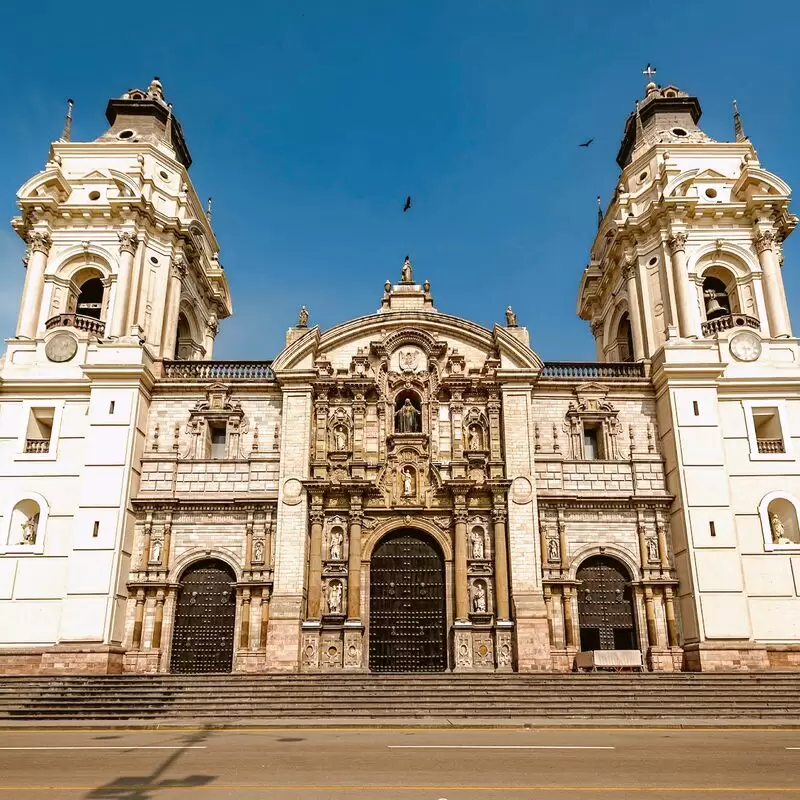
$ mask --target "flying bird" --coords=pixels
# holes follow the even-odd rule
[[[410,196],[407,196],[403,209],[404,213],[408,211],[411,207],[412,203],[411,198]]]
[[[579,144],[579,148],[580,147],[588,148],[591,144],[593,142],[593,138],[591,138],[584,142]]]

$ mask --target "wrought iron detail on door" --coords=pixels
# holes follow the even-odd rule
[[[374,672],[431,672],[444,671],[447,666],[447,653],[444,562],[440,553],[426,535],[410,532],[405,532],[385,538],[373,552],[370,567],[369,667]]]
[[[578,606],[581,650],[624,650],[637,649],[631,588],[629,584],[630,579],[621,563],[607,556],[595,556],[588,559],[578,568],[576,577],[580,584],[578,588]]]
[[[227,565],[218,560],[206,560],[190,567],[184,574],[181,580],[182,585],[177,598],[170,667],[172,673],[205,673],[228,672],[232,670],[236,605],[234,588],[235,576]]]

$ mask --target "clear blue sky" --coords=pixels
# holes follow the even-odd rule
[[[658,78],[700,96],[704,130],[715,139],[731,138],[731,99],[736,97],[763,165],[800,187],[797,86],[800,2],[758,5],[740,0],[706,0],[697,3],[492,0],[299,0],[280,2],[75,3],[7,3],[0,36],[0,78],[4,110],[0,136],[0,200],[5,220],[15,214],[15,192],[46,160],[48,143],[60,134],[65,97],[76,101],[73,139],[91,139],[103,132],[106,100],[159,75],[185,131],[194,162],[191,173],[200,196],[214,195],[214,225],[233,292],[235,314],[223,324],[216,351],[218,358],[273,358],[302,303],[322,329],[376,309],[386,277],[397,280],[404,255],[411,254],[418,280],[428,278],[439,309],[491,326],[510,302],[531,331],[533,348],[550,361],[594,358],[589,326],[575,317],[576,292],[596,225],[596,194],[607,201],[619,172],[614,161],[626,116],[644,88],[641,70],[649,60],[658,67]],[[24,273],[20,245],[6,224],[0,231],[0,332],[12,335]],[[796,328],[800,328],[799,232],[785,246],[787,288]],[[407,193],[415,199],[411,214],[400,212]],[[587,151],[576,146],[590,136],[596,140]]]

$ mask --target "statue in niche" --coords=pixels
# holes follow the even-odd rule
[[[486,591],[482,582],[478,582],[474,584],[472,601],[473,611],[477,613],[485,613],[487,609],[486,596]]]
[[[483,450],[482,432],[479,426],[473,425],[469,431],[469,450]]]
[[[159,564],[161,563],[163,543],[159,538],[153,541],[151,549],[150,559],[151,563],[155,563]]]
[[[472,559],[481,560],[485,558],[484,538],[482,530],[478,528],[474,528],[471,533]]]
[[[396,432],[401,433],[415,433],[420,431],[421,412],[416,409],[409,398],[406,398],[403,405],[395,414],[396,420]]]
[[[791,544],[795,543],[786,537],[784,525],[776,513],[772,513],[770,516],[770,524],[772,540],[774,544]]]
[[[308,309],[302,305],[298,315],[298,319],[297,328],[303,328],[307,327],[309,316]]]
[[[560,560],[559,544],[558,540],[554,538],[550,538],[547,542],[548,556],[548,560],[551,562],[556,562]]]
[[[21,524],[22,532],[22,539],[21,544],[26,545],[34,545],[36,542],[36,538],[39,518],[37,514],[32,517],[28,518],[25,522]]]
[[[506,319],[506,323],[507,327],[518,327],[516,313],[512,309],[510,304],[505,311]]]
[[[347,449],[347,433],[343,426],[337,426],[333,433],[335,450],[339,451],[343,451]]]
[[[414,494],[414,475],[412,471],[409,467],[406,467],[401,471],[403,488],[402,493],[402,497],[412,497]]]
[[[334,614],[340,614],[342,611],[342,602],[343,594],[341,582],[335,581],[328,585],[327,601],[329,613]]]
[[[652,562],[656,562],[659,560],[658,545],[657,540],[653,538],[649,538],[646,543],[648,560]]]
[[[254,545],[253,561],[257,563],[263,563],[264,559],[264,544],[263,540],[257,540]]]
[[[330,533],[330,542],[329,551],[331,560],[338,561],[342,559],[342,553],[343,535],[341,529],[335,526]]]
[[[406,256],[401,270],[401,283],[413,283],[412,267],[409,256]]]

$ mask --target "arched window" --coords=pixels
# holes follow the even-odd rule
[[[631,326],[629,316],[626,311],[620,318],[617,328],[616,339],[616,344],[617,360],[623,362],[632,362],[634,359],[634,351]]]
[[[711,320],[724,316],[740,313],[740,307],[735,276],[723,267],[714,266],[704,272],[702,286],[703,304],[706,320]]]
[[[773,492],[763,498],[759,508],[766,550],[777,550],[785,548],[800,548],[800,525],[798,521],[798,515],[797,500],[790,495],[777,492]]]
[[[11,506],[6,515],[7,523],[3,536],[0,540],[0,552],[42,553],[44,548],[44,536],[48,515],[48,507],[46,501],[40,496],[33,493],[19,499]]]
[[[94,318],[100,321],[104,308],[104,287],[102,281],[99,277],[91,277],[80,285],[77,297],[76,306],[76,313],[81,316]]]

